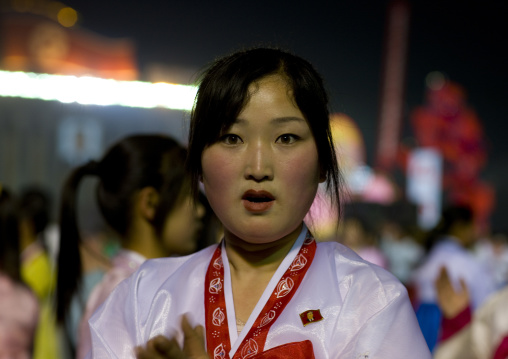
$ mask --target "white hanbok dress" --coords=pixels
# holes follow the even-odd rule
[[[317,244],[316,254],[300,285],[287,305],[270,327],[263,351],[290,343],[311,341],[314,358],[391,358],[431,359],[431,355],[420,330],[405,288],[390,272],[363,260],[351,250],[338,243],[327,242]],[[151,338],[160,334],[176,338],[182,345],[183,335],[180,328],[181,316],[186,314],[192,325],[205,325],[205,277],[212,257],[217,247],[212,246],[190,256],[174,258],[162,258],[146,261],[136,273],[120,284],[89,321],[92,335],[92,352],[87,355],[96,359],[109,358],[134,358],[133,348],[144,344]],[[237,333],[227,252],[222,249],[222,261],[224,265],[224,292],[231,347],[229,358],[233,357],[284,273],[292,264],[306,239],[307,229],[305,225],[299,237],[273,277],[242,331]],[[310,310],[319,311],[323,319],[304,324],[300,315]]]

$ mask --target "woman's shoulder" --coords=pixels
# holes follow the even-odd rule
[[[312,264],[315,268],[312,272],[311,279],[318,284],[313,287],[313,295],[319,291],[323,301],[333,307],[341,308],[338,315],[343,323],[350,321],[347,314],[344,318],[343,313],[356,313],[356,319],[348,324],[351,328],[362,326],[382,314],[390,316],[399,312],[408,313],[412,311],[408,294],[406,287],[392,274],[387,270],[363,259],[351,249],[339,243],[319,243],[315,259]]]
[[[331,269],[335,271],[338,282],[342,284],[348,281],[348,286],[351,287],[360,282],[366,284],[371,289],[377,288],[382,292],[389,296],[398,295],[402,292],[407,292],[405,286],[389,271],[379,266],[364,259],[354,251],[341,243],[335,242],[323,242],[318,244],[318,249],[319,261],[328,261]]]
[[[217,247],[215,244],[192,254],[184,256],[158,258],[146,260],[133,275],[142,281],[159,282],[164,282],[169,280],[173,277],[180,278],[182,274],[187,278],[193,273],[202,271],[206,271],[207,268],[214,251]]]
[[[205,248],[201,250],[188,255],[182,256],[163,257],[146,260],[141,267],[157,267],[174,268],[176,269],[181,266],[190,263],[198,262],[206,258],[210,259],[210,258],[217,247],[218,246],[214,244]]]
[[[203,278],[213,253],[216,246],[212,246],[187,256],[158,258],[147,260],[141,264],[139,268],[131,275],[114,288],[113,292],[106,301],[104,307],[106,312],[113,311],[110,307],[117,307],[120,301],[126,305],[139,305],[139,315],[144,316],[149,315],[153,302],[157,297],[159,293],[174,293],[175,291],[182,292],[190,288],[195,282],[197,278]]]

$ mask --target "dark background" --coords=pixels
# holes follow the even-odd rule
[[[152,64],[163,64],[197,71],[215,58],[239,48],[262,44],[282,46],[311,61],[324,77],[331,96],[332,111],[345,113],[356,121],[365,139],[368,165],[374,165],[385,25],[389,0],[363,1],[310,1],[304,2],[262,1],[120,0],[65,0],[65,4],[76,9],[79,14],[78,26],[108,37],[132,39],[137,49],[137,60],[141,75]],[[508,89],[508,58],[506,51],[508,28],[508,2],[500,1],[465,2],[459,1],[414,0],[408,2],[410,9],[410,22],[403,132],[402,136],[412,136],[408,118],[412,110],[424,102],[425,78],[430,71],[441,71],[451,80],[463,86],[468,93],[468,104],[475,110],[483,125],[488,146],[489,160],[480,177],[495,186],[497,201],[493,222],[504,224],[504,215],[508,210],[508,160],[508,140],[504,139],[508,128],[506,116]]]

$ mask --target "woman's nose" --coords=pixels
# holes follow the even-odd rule
[[[270,145],[260,141],[249,146],[246,151],[245,176],[246,179],[251,179],[256,181],[273,180],[273,154]]]

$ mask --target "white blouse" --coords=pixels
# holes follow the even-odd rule
[[[307,340],[312,341],[315,358],[372,358],[394,359],[399,358],[430,359],[431,355],[420,330],[405,288],[391,273],[362,259],[347,247],[335,242],[318,243],[315,257],[300,286],[287,306],[270,328],[265,345],[265,350],[289,343]],[[171,258],[161,258],[146,261],[134,275],[122,282],[89,321],[92,335],[93,353],[88,354],[88,358],[134,358],[133,347],[144,344],[151,338],[158,335],[173,336],[182,344],[183,336],[180,326],[182,315],[186,314],[192,325],[205,325],[204,290],[205,274],[216,246],[212,246],[190,256]],[[303,243],[307,229],[305,225],[298,239],[272,279],[242,331],[238,335],[234,311],[229,268],[226,251],[222,251],[224,267],[224,285],[232,357],[282,275],[294,259]],[[304,326],[299,314],[311,309],[320,311],[324,320]]]

